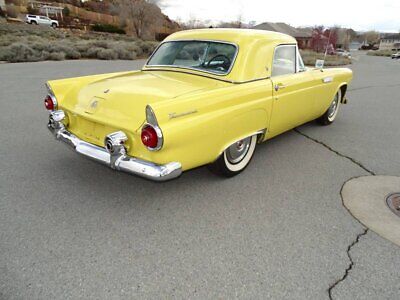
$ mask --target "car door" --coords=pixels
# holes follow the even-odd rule
[[[48,18],[44,17],[41,16],[40,19],[40,23],[43,25],[48,25],[49,23]]]
[[[270,125],[270,137],[271,137],[293,128],[310,120],[315,110],[315,99],[312,90],[312,84],[313,78],[309,72],[305,72],[305,69],[299,56],[298,49],[294,43],[289,45],[280,45],[276,47],[273,59],[271,79],[273,86],[273,107]]]

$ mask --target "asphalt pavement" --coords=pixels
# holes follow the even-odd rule
[[[343,206],[340,191],[346,181],[354,177],[375,174],[400,176],[400,61],[355,54],[354,80],[348,91],[349,104],[342,106],[334,125],[322,127],[312,122],[277,137],[259,146],[249,167],[240,175],[230,179],[217,178],[204,167],[186,172],[177,180],[159,184],[115,171],[79,156],[54,140],[46,128],[48,115],[43,106],[46,80],[140,68],[144,61],[77,61],[0,64],[0,299],[77,299],[186,298],[203,299],[228,298],[269,299],[398,299],[400,294],[399,247],[362,226]]]

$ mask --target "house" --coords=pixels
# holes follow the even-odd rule
[[[306,48],[311,48],[312,30],[311,28],[296,28],[289,25],[285,23],[280,23],[266,22],[260,24],[253,27],[253,29],[265,30],[279,32],[287,34],[292,36],[297,40],[299,48],[303,49]]]
[[[356,50],[360,49],[361,45],[362,45],[361,43],[357,41],[354,41],[350,43],[349,46],[349,50]]]
[[[399,51],[400,49],[400,33],[398,34],[393,34],[384,36],[380,41],[379,50],[386,50]]]

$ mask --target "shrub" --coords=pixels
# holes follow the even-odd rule
[[[3,11],[1,7],[0,8],[0,17],[5,17],[6,16],[4,11]]]
[[[41,60],[49,60],[50,58],[50,53],[47,51],[42,51],[41,54]]]
[[[96,24],[92,26],[92,30],[94,31],[101,32],[113,33],[122,34],[126,34],[125,30],[122,29],[122,28],[109,24]]]
[[[324,59],[324,55],[323,53],[319,53],[309,50],[301,50],[301,55],[303,59],[305,65],[310,66],[314,66],[317,59]],[[327,66],[338,66],[351,64],[351,59],[350,59],[346,57],[335,55],[327,55],[325,59],[325,61],[324,65]]]
[[[91,41],[90,40],[89,45],[93,47],[103,48],[107,49],[108,48],[108,44],[107,41],[93,40],[95,41]]]
[[[18,14],[18,12],[14,5],[15,4],[11,4],[6,7],[7,15],[12,18],[17,18]]]
[[[145,53],[146,55],[153,52],[155,48],[158,43],[147,41],[138,41],[137,44],[141,49],[144,55]]]
[[[30,44],[30,47],[35,50],[40,51],[49,50],[50,46],[51,45],[47,42],[34,42]]]
[[[130,51],[135,53],[138,57],[141,57],[143,54],[143,50],[135,43],[127,43],[124,45],[125,49],[126,49]]]
[[[12,54],[10,51],[11,50],[7,47],[1,47],[0,50],[0,61],[8,61]]]
[[[28,14],[38,15],[39,14],[39,10],[38,9],[33,7],[30,5],[29,6],[28,4],[27,9]]]
[[[64,53],[66,58],[69,59],[77,59],[81,58],[81,56],[80,52],[75,49],[74,49],[73,45],[69,44],[65,44],[60,43],[56,44],[53,44],[48,47],[49,52],[54,53],[60,52]]]
[[[3,46],[8,46],[15,42],[18,42],[18,37],[8,34],[1,35],[0,33],[0,47]]]
[[[113,60],[118,59],[118,54],[115,50],[111,49],[102,49],[97,52],[97,58],[104,60]]]
[[[34,26],[26,24],[18,24],[0,23],[0,60],[5,60],[11,62],[18,62],[48,60],[77,59],[82,58],[105,59],[118,59],[131,60],[145,56],[152,52],[157,43],[149,41],[143,41],[130,37],[122,35],[116,35],[101,33],[88,33],[79,31],[79,35],[72,31],[54,30],[45,26]]]
[[[82,56],[89,58],[97,58],[97,53],[104,48],[96,47],[92,47],[87,50],[87,52]]]
[[[394,53],[396,52],[389,50],[378,50],[374,51],[372,50],[367,52],[367,55],[374,56],[382,56],[389,57]]]
[[[75,46],[76,50],[80,52],[82,54],[86,53],[90,47],[90,45],[86,42],[78,42]]]
[[[52,52],[54,53],[50,53],[48,59],[58,61],[64,60],[66,57],[65,53],[63,52]]]
[[[68,17],[70,14],[70,10],[67,6],[63,8],[62,12],[64,16]]]
[[[30,47],[22,43],[15,43],[5,48],[5,56],[1,59],[11,62],[20,62],[39,61],[40,59],[40,53],[36,51]]]
[[[121,44],[116,44],[118,45],[113,45],[113,50],[118,54],[118,58],[122,60],[132,60],[136,58],[137,56],[136,52],[126,48],[125,45]]]

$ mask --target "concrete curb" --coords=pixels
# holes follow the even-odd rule
[[[342,190],[343,203],[353,215],[357,219],[363,224],[383,237],[400,246],[400,218],[391,211],[386,204],[386,197],[395,192],[400,192],[400,177],[390,176],[365,176],[352,179],[345,183]]]

